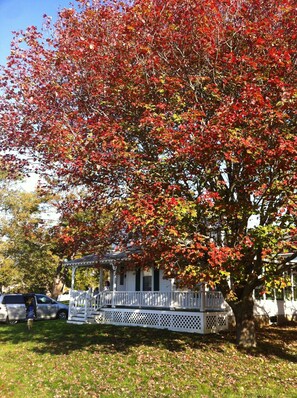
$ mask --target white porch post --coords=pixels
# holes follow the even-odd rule
[[[103,269],[104,268],[100,267],[100,271],[99,282],[99,290],[102,291],[103,289]]]
[[[201,288],[201,306],[200,311],[203,312],[205,311],[206,297],[205,285],[206,284],[202,283]]]
[[[117,266],[115,262],[112,263],[113,276],[113,280],[112,297],[112,308],[115,308],[115,299],[116,283],[116,276]]]
[[[291,283],[291,301],[295,300],[294,299],[294,275],[292,267],[291,269],[290,281]]]
[[[89,305],[90,299],[92,295],[91,289],[90,288],[86,291],[85,296],[85,309],[84,318],[85,322],[87,322],[88,314]]]
[[[71,320],[73,315],[74,307],[73,309],[74,303],[74,299],[73,294],[75,279],[75,275],[77,267],[78,266],[73,266],[72,269],[71,287],[70,292],[69,309],[68,319]]]
[[[72,269],[72,273],[71,286],[71,290],[74,290],[75,274],[76,272],[77,266],[73,266]]]

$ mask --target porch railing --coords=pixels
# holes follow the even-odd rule
[[[72,289],[70,292],[69,309],[68,320],[70,320],[77,315],[77,314],[82,313],[85,320],[87,319],[87,314],[88,316],[90,302],[89,297],[89,295],[87,291],[77,291]]]
[[[89,292],[81,292],[72,290],[71,293],[69,315],[74,315],[79,312],[83,312],[86,318],[90,312],[95,311],[103,307],[125,307],[144,308],[175,309],[207,311],[219,311],[224,309],[224,300],[221,292],[187,292],[183,291],[165,292],[154,291],[146,292],[124,291],[104,291],[94,296]]]

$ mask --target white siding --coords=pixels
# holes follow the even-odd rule
[[[163,292],[171,292],[173,289],[173,279],[164,279],[163,277],[163,273],[161,269],[160,271],[160,291]]]

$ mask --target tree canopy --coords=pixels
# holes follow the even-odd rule
[[[296,121],[297,83],[296,79],[297,17],[296,0],[140,0],[129,3],[78,0],[78,9],[70,8],[62,10],[54,27],[45,16],[44,31],[38,32],[34,26],[16,34],[11,53],[1,75],[0,122],[3,148],[14,148],[30,154],[39,162],[40,170],[53,178],[51,186],[67,190],[75,188],[77,211],[90,211],[98,219],[109,214],[107,223],[78,223],[92,233],[90,247],[97,247],[101,237],[107,243],[109,232],[120,245],[130,238],[143,247],[143,258],[156,261],[168,277],[175,277],[182,286],[194,287],[200,281],[219,286],[234,312],[237,321],[239,344],[254,344],[252,312],[252,290],[275,280],[288,268],[289,255],[283,262],[277,261],[281,252],[296,253]],[[250,223],[257,216],[257,224]]]
[[[0,221],[0,287],[10,288],[14,291],[29,292],[27,291],[45,292],[54,290],[54,283],[59,263],[59,258],[55,253],[55,242],[45,216],[47,204],[46,199],[39,196],[34,192],[26,192],[9,189],[4,186],[0,191],[1,216]]]

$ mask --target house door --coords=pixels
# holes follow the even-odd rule
[[[136,272],[135,279],[135,290],[138,291],[159,291],[160,287],[160,273],[158,269],[151,268],[147,270],[138,269]]]

